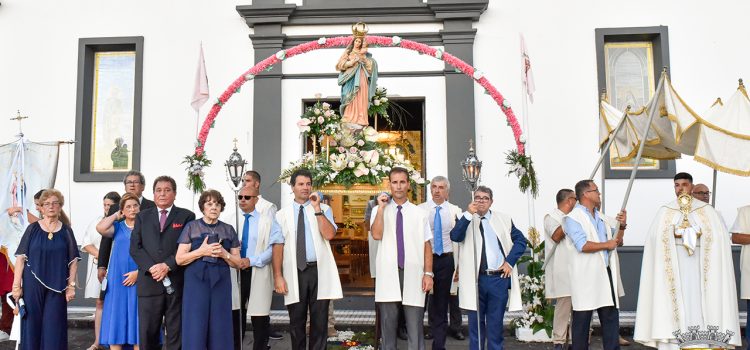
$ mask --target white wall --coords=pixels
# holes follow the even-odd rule
[[[160,174],[171,174],[178,182],[178,205],[191,208],[193,199],[186,187],[182,157],[192,152],[196,117],[189,105],[199,42],[203,41],[213,101],[233,79],[253,65],[250,31],[234,8],[251,1],[150,1],[106,2],[90,0],[70,2],[43,0],[4,0],[0,10],[0,143],[11,142],[17,125],[9,120],[18,108],[31,118],[24,122],[24,131],[31,140],[68,140],[74,138],[78,39],[82,37],[145,36],[144,63],[142,169],[149,181]],[[737,77],[748,77],[750,49],[746,44],[750,30],[743,24],[750,7],[749,3],[725,0],[708,3],[694,1],[674,2],[633,1],[625,3],[590,0],[574,2],[526,1],[494,1],[476,24],[475,63],[508,99],[521,117],[520,66],[518,32],[525,34],[538,87],[531,113],[531,151],[539,176],[542,191],[535,202],[537,227],[541,225],[543,214],[553,206],[557,189],[572,186],[589,173],[597,156],[597,80],[594,29],[609,27],[668,26],[672,80],[682,97],[697,111],[705,110],[717,96],[727,97],[735,90]],[[516,179],[505,176],[504,153],[513,147],[512,135],[498,106],[475,85],[476,126],[479,158],[485,162],[483,182],[496,190],[495,208],[511,213],[520,228],[528,227],[525,195],[518,192]],[[252,158],[252,83],[248,84],[225,106],[205,148],[214,165],[207,172],[207,182],[230,196],[221,165],[231,151],[231,139],[237,137],[242,155]],[[427,106],[427,177],[445,173],[450,165],[445,161],[445,130],[444,83],[442,78],[382,78],[382,84],[401,96],[426,96]],[[99,212],[99,201],[105,192],[123,188],[117,183],[74,183],[70,179],[73,149],[63,146],[56,186],[69,196],[65,209],[72,213],[75,231],[80,231]],[[300,108],[299,99],[312,97],[317,91],[328,97],[339,95],[334,79],[284,81],[282,165],[295,158],[300,148],[295,123]],[[638,180],[629,204],[630,222],[626,244],[639,244],[657,206],[673,198],[670,180]],[[442,69],[440,62],[402,49],[373,49],[382,71]],[[747,179],[720,174],[717,207],[731,223],[736,207],[748,203]],[[338,49],[289,59],[284,64],[284,73],[332,72]],[[283,29],[289,35],[330,35],[348,32],[346,26],[321,26],[313,29],[297,26]],[[606,204],[610,213],[619,207],[625,185],[623,180],[608,180]],[[373,33],[408,31],[438,31],[442,26],[434,24],[390,26],[373,24]],[[699,182],[710,182],[711,171],[687,158],[677,162],[678,171],[690,171]],[[460,179],[453,179],[455,190],[461,190]],[[209,103],[201,110],[201,121],[209,109]]]

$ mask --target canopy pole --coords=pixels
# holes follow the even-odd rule
[[[715,169],[713,169],[713,182],[712,186],[711,203],[711,207],[712,205],[715,209],[716,195],[717,181],[718,171]]]
[[[639,149],[635,161],[630,177],[628,185],[621,208],[621,212],[626,209],[627,204],[642,156],[642,154],[648,139],[648,135],[654,118],[659,110],[658,105],[658,96],[663,86],[665,73],[663,72],[655,91],[653,102],[650,111],[648,122],[646,123],[642,132],[642,138],[640,141]]]
[[[607,154],[607,150],[609,149],[615,138],[617,134],[622,128],[624,124],[626,118],[632,106],[628,105],[625,110],[623,114],[621,119],[616,127],[611,133],[607,144],[600,149],[601,154],[594,168],[589,177],[589,179],[593,179],[596,174],[598,170],[601,166]]]

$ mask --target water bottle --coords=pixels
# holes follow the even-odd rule
[[[173,286],[172,285],[170,278],[168,276],[164,278],[162,282],[166,290],[166,292],[169,296],[170,295],[174,294],[175,291]]]

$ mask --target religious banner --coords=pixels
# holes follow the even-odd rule
[[[0,174],[0,208],[3,212],[0,218],[0,249],[8,258],[11,266],[15,263],[15,252],[21,237],[29,223],[26,213],[30,212],[35,215],[39,215],[35,208],[33,197],[35,193],[42,189],[50,188],[54,185],[57,169],[59,150],[58,142],[38,143],[21,138],[18,141],[0,146],[0,169],[5,169]],[[18,207],[22,208],[21,214],[10,216],[4,211],[12,207]]]

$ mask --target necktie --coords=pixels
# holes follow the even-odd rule
[[[247,255],[248,242],[249,234],[249,219],[251,216],[251,214],[243,214],[245,219],[244,218],[244,223],[242,232],[241,251],[241,257],[246,259]]]
[[[297,222],[296,251],[297,268],[301,271],[305,270],[307,266],[306,255],[306,240],[305,235],[304,212],[304,206],[300,205]]]
[[[442,255],[443,251],[442,227],[442,222],[440,214],[441,206],[435,206],[435,214],[433,227],[434,229],[434,252],[438,255]]]
[[[160,231],[163,232],[165,227],[167,216],[167,210],[163,209],[160,212],[160,216],[159,220],[160,224]]]
[[[397,252],[398,264],[399,268],[404,269],[404,250],[403,221],[402,206],[400,205],[396,207],[398,208],[396,219],[396,228],[397,248]]]
[[[482,239],[482,243],[481,258],[479,270],[480,272],[481,273],[487,270],[487,263],[485,245],[485,238],[484,233],[483,222],[485,218],[481,216],[480,221],[480,223],[479,228]]]

